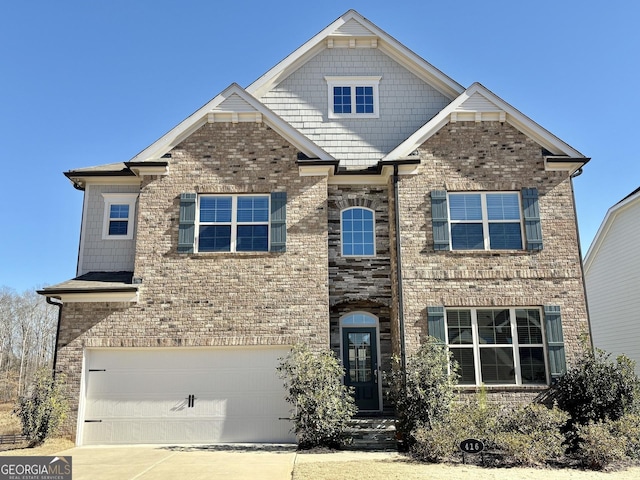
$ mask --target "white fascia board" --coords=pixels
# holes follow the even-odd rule
[[[564,155],[575,158],[581,157],[587,159],[582,154],[539,125],[480,84],[475,83],[406,140],[384,157],[383,160],[392,160],[405,157],[415,150],[440,129],[450,121],[451,114],[467,100],[477,92],[495,105],[497,109],[505,112],[505,120],[517,129],[534,140],[555,155]]]
[[[616,218],[622,211],[631,206],[640,200],[640,192],[637,193],[609,208],[585,256],[583,261],[585,273],[589,270],[595,257],[614,222]]]
[[[52,293],[47,296],[59,299],[64,303],[100,303],[111,302],[134,303],[138,303],[139,291],[109,292],[102,292],[96,291],[94,292],[80,292],[76,293],[72,292],[66,293]]]
[[[300,176],[326,176],[328,185],[386,185],[389,178],[393,175],[394,169],[394,165],[383,165],[380,174],[335,174],[335,169],[333,165],[299,165],[299,172]],[[418,164],[406,164],[398,166],[398,175],[413,175],[418,173]]]
[[[331,156],[257,100],[238,85],[234,83],[158,140],[130,160],[132,162],[139,162],[157,160],[203,125],[209,121],[209,112],[215,113],[215,108],[235,93],[254,108],[256,112],[261,114],[263,119],[279,134],[302,151],[306,155],[311,158],[319,158],[323,160],[334,160]]]
[[[416,54],[354,10],[350,10],[343,15],[312,38],[247,87],[247,91],[258,99],[283,79],[326,47],[326,40],[331,36],[349,37],[343,33],[336,33],[340,28],[351,20],[355,20],[372,32],[373,36],[379,39],[378,48],[420,78],[431,85],[447,97],[454,98],[465,90],[462,86]]]

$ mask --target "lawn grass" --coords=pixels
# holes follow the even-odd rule
[[[17,444],[13,446],[18,448],[0,451],[0,456],[27,456],[50,455],[75,447],[75,443],[70,440],[65,438],[51,438],[53,439],[48,439],[42,444],[36,447],[28,448],[26,444]],[[12,447],[10,446],[4,445],[1,447]]]
[[[572,469],[528,468],[486,468],[468,465],[428,464],[415,462],[402,458],[388,460],[332,461],[315,461],[305,460],[303,464],[296,461],[294,469],[292,480],[361,480],[365,478],[369,480],[423,480],[427,479],[448,480],[533,480],[542,479],[565,480],[594,480],[598,479],[617,480],[637,480],[640,476],[640,467],[635,467],[622,471],[605,473]]]
[[[74,443],[70,440],[63,438],[55,438],[46,440],[40,447],[28,448],[26,442],[15,444],[6,444],[0,445],[0,456],[19,456],[48,455],[74,447]],[[2,403],[0,406],[0,435],[22,434],[22,429],[20,419],[12,413],[16,405],[9,403]]]
[[[22,430],[20,419],[15,415],[12,414],[12,413],[16,405],[9,403],[0,403],[0,435],[15,434],[20,434]]]

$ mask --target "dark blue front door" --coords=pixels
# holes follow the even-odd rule
[[[354,387],[356,404],[359,410],[379,410],[378,369],[376,328],[355,327],[342,329],[343,340],[343,364],[345,368],[345,385]]]

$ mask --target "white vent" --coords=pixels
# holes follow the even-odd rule
[[[335,31],[332,35],[349,36],[375,36],[375,34],[354,19],[351,19]]]

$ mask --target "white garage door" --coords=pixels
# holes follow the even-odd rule
[[[280,443],[291,442],[295,440],[290,432],[291,422],[281,419],[289,416],[290,406],[284,400],[285,392],[276,370],[278,358],[286,355],[288,349],[251,347],[241,348],[213,348],[90,349],[86,351],[84,417],[80,419],[82,431],[82,444],[187,443],[265,442]]]

